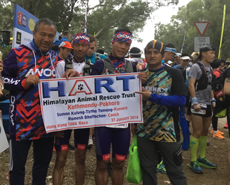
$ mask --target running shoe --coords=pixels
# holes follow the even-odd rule
[[[160,172],[164,174],[167,174],[164,163],[163,162],[162,160],[157,166],[157,172]]]
[[[226,123],[224,127],[226,130],[228,127],[228,123]]]
[[[224,135],[224,132],[222,132],[218,130],[217,129],[218,133],[221,133],[219,134]],[[214,134],[214,130],[210,130],[212,131],[209,133]]]
[[[191,162],[189,165],[189,167],[194,173],[199,174],[203,174],[203,170],[202,169],[197,161],[193,161],[195,162]]]
[[[199,165],[207,168],[214,169],[217,167],[216,164],[211,163],[206,157],[202,159],[199,157],[197,160],[197,161]]]
[[[219,139],[224,139],[225,137],[221,135],[222,134],[218,132],[215,134],[213,134],[213,137]]]

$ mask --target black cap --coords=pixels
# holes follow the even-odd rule
[[[135,47],[133,47],[130,49],[130,53],[129,54],[134,57],[138,57],[139,56],[143,53],[142,52],[139,48]]]
[[[215,51],[215,49],[212,45],[208,44],[204,45],[200,48],[200,53],[198,57],[199,61],[200,60],[203,52],[211,51]]]

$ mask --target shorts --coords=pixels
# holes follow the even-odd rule
[[[88,144],[89,136],[89,128],[84,128],[86,129],[75,129],[74,132],[74,140],[75,148],[81,150],[86,150]],[[55,145],[56,151],[64,151],[68,150],[68,146],[71,135],[72,130],[65,130],[64,133],[64,138],[60,138],[56,137],[55,140]]]
[[[112,143],[112,157],[120,161],[124,161],[126,159],[128,152],[130,144],[130,126],[127,127],[129,128],[116,128],[100,127],[96,127],[95,130],[95,145],[97,160],[109,160],[110,158],[110,149]]]
[[[191,102],[188,107],[188,115],[192,115],[191,114],[203,117],[211,117],[212,115],[212,109],[211,105],[207,105],[206,114],[202,115],[202,114],[191,113]]]

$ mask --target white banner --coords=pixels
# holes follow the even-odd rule
[[[43,119],[47,133],[69,129],[74,129],[122,124],[131,123],[143,123],[142,106],[142,99],[141,95],[135,93],[135,91],[141,91],[141,81],[136,73],[132,74],[124,74],[101,76],[95,76],[72,78],[71,80],[61,79],[56,79],[40,80],[39,87],[40,100]]]
[[[9,148],[8,142],[6,136],[2,122],[2,120],[0,117],[0,153],[1,153],[7,149],[8,148]]]

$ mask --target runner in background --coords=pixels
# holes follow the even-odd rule
[[[213,134],[213,137],[219,139],[224,139],[224,133],[220,131],[216,128],[218,128],[218,118],[214,115],[216,115],[215,109],[217,109],[219,105],[218,106],[218,101],[216,105],[217,106],[213,109],[212,122],[212,126],[213,128],[210,133]],[[213,59],[215,60],[211,63],[211,67],[213,68],[213,73],[217,79],[219,76],[220,78],[221,72],[222,74],[221,69],[221,61],[218,59]]]
[[[199,174],[203,173],[201,166],[208,168],[215,169],[216,165],[212,163],[207,159],[206,154],[207,140],[208,130],[211,122],[212,110],[212,106],[215,107],[216,102],[214,96],[212,88],[212,69],[210,65],[214,60],[215,54],[214,48],[210,45],[204,45],[200,50],[200,54],[198,58],[199,62],[193,65],[190,70],[189,75],[189,88],[191,99],[191,103],[188,109],[188,114],[191,114],[192,122],[193,132],[190,139],[191,162],[189,166],[193,172]],[[199,146],[199,157],[197,158],[197,154],[198,144]]]
[[[182,54],[182,56],[180,58],[180,64],[177,65],[172,68],[174,68],[179,69],[181,72],[184,78],[185,81],[186,79],[186,69],[188,64],[190,60],[190,58],[188,54]]]
[[[58,53],[58,57],[59,57],[58,61],[63,60],[65,60],[70,54],[72,49],[73,49],[70,43],[71,42],[65,41],[63,41],[59,46],[60,52]]]
[[[90,46],[86,56],[85,57],[86,61],[87,59],[91,64],[95,64],[95,62],[102,59],[107,58],[106,56],[97,52],[95,52],[97,47],[97,42],[95,37],[91,35],[89,35],[90,41]]]
[[[90,46],[86,56],[85,55],[85,59],[91,63],[91,64],[95,64],[95,62],[102,59],[107,58],[105,55],[98,52],[95,52],[97,48],[97,42],[95,37],[91,35],[89,35],[90,41]],[[94,145],[93,142],[94,132],[94,128],[90,128],[90,132],[89,137],[88,146],[90,147]]]
[[[141,58],[142,52],[139,48],[135,47],[132,47],[129,52],[129,58],[128,60],[136,65],[139,63],[138,69],[139,67],[140,71],[141,69],[145,69],[146,67],[146,62],[144,62]]]
[[[176,53],[176,49],[174,45],[170,43],[166,44],[165,45],[165,52],[163,60],[166,64],[169,60],[173,60],[174,56],[175,56],[179,55]]]
[[[172,66],[173,67],[181,63],[180,62],[181,53],[176,53],[176,56],[175,54]]]
[[[42,18],[36,24],[33,33],[33,41],[25,45],[21,45],[20,47],[13,48],[4,60],[4,68],[2,73],[5,89],[10,90],[10,101],[11,105],[10,112],[10,158],[9,179],[10,185],[24,185],[25,171],[25,166],[29,150],[31,145],[33,146],[33,158],[32,181],[32,185],[41,185],[46,184],[46,178],[47,172],[52,155],[54,138],[51,134],[46,134],[43,121],[39,99],[38,84],[40,79],[46,79],[55,78],[55,71],[54,67],[57,63],[56,56],[58,54],[50,50],[56,34],[56,27],[53,21],[46,18]],[[61,77],[67,77],[76,76],[79,74],[74,70],[67,70]]]
[[[74,132],[75,154],[75,185],[83,185],[85,177],[85,169],[86,149],[88,144],[89,132],[89,128],[84,129],[75,129]],[[66,131],[59,132],[55,140],[56,155],[56,159],[55,166],[53,172],[53,185],[63,185],[64,175],[64,167],[66,163],[67,159],[68,150],[68,146],[72,130],[64,130]],[[88,51],[90,45],[89,36],[84,33],[78,33],[80,34],[75,34],[73,42],[73,53],[72,64],[74,69],[82,76],[86,76],[90,74],[91,66],[89,62],[84,59]],[[65,71],[65,65],[66,65],[64,60],[59,61],[56,67],[57,78],[60,78]]]
[[[182,150],[180,140],[179,117],[179,107],[185,105],[186,99],[186,90],[181,72],[176,69],[167,66],[161,63],[164,55],[164,46],[162,42],[155,40],[148,43],[145,50],[145,57],[148,64],[148,68],[145,72],[147,76],[147,82],[144,86],[146,88],[142,88],[143,92],[135,92],[143,95],[143,106],[144,124],[137,124],[137,141],[139,155],[142,171],[143,181],[143,185],[157,185],[157,176],[156,169],[158,162],[158,150],[162,157],[166,168],[168,177],[173,185],[187,185],[187,180],[183,171],[183,167]],[[133,127],[134,133],[136,129]]]

